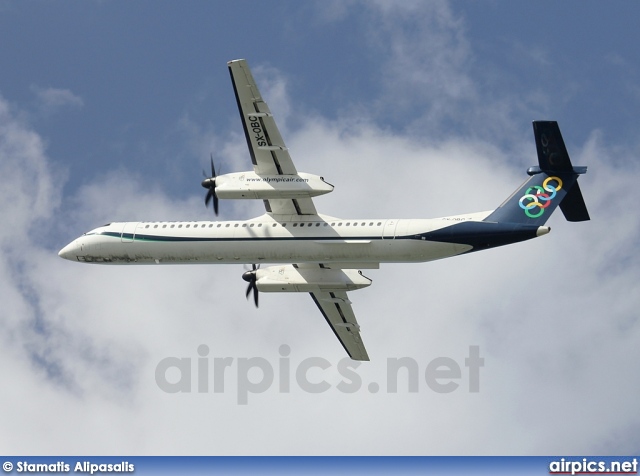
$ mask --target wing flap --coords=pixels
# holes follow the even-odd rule
[[[334,333],[351,359],[361,361],[368,361],[370,360],[361,338],[360,333],[360,327],[357,322],[351,306],[351,301],[349,300],[345,291],[319,291],[310,293],[312,298],[331,327]]]

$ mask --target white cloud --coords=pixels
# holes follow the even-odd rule
[[[386,90],[380,108],[404,116],[409,115],[420,121],[424,128],[435,128],[444,118],[458,117],[460,105],[475,98],[476,92],[470,77],[468,65],[473,59],[470,47],[464,35],[464,21],[454,14],[447,2],[380,2],[366,3],[372,20],[368,25],[370,36],[376,46],[381,63],[382,78]]]
[[[51,113],[65,107],[76,108],[82,108],[84,105],[84,100],[79,96],[68,89],[54,88],[53,87],[43,88],[32,84],[31,89],[36,95],[42,109],[46,113]]]
[[[3,159],[0,165],[0,172],[3,179],[0,183],[0,199],[6,206],[3,210],[3,219],[11,223],[11,227],[3,226],[0,231],[0,236],[5,245],[18,245],[13,240],[16,234],[23,234],[28,231],[31,219],[49,218],[51,211],[51,207],[58,205],[60,198],[60,191],[54,189],[54,185],[45,160],[42,141],[38,135],[29,129],[17,118],[12,114],[7,103],[0,99],[0,153]],[[23,210],[30,210],[31,215],[27,217]]]

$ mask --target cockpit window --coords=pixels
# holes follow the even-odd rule
[[[91,230],[83,234],[83,236],[95,235],[99,235],[103,233],[105,226],[101,227],[99,227]]]

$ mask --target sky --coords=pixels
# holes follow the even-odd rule
[[[640,63],[637,2],[554,1],[522,2],[371,1],[263,2],[148,1],[26,2],[0,0],[0,361],[0,454],[275,455],[440,455],[637,454],[640,450],[639,258],[637,253],[640,219],[633,203],[640,170]],[[550,218],[551,234],[528,242],[431,263],[386,265],[363,273],[374,280],[371,287],[349,294],[372,362],[352,364],[307,294],[262,294],[259,311],[245,300],[241,266],[100,267],[60,260],[57,251],[80,234],[110,221],[211,220],[200,184],[211,154],[223,173],[250,170],[250,162],[225,62],[246,57],[299,171],[323,175],[336,189],[314,201],[320,213],[345,218],[426,218],[494,209],[524,180],[526,168],[537,163],[531,120],[558,120],[573,163],[590,167],[580,183],[592,221],[569,224],[559,213]],[[264,212],[261,202],[220,201],[221,219],[248,219]],[[466,365],[477,350],[482,367]]]

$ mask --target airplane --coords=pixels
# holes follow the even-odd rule
[[[262,97],[246,61],[241,59],[227,62],[254,171],[217,175],[211,157],[211,175],[200,184],[206,189],[205,205],[212,203],[217,216],[220,199],[244,199],[263,200],[266,212],[256,218],[240,221],[113,222],[85,233],[60,250],[59,257],[76,262],[114,265],[239,263],[252,266],[241,275],[248,283],[246,298],[252,293],[257,308],[259,292],[304,292],[309,294],[351,359],[369,361],[348,293],[369,286],[372,282],[361,270],[376,269],[383,263],[425,262],[493,248],[542,236],[551,230],[544,225],[558,205],[568,221],[585,221],[590,219],[577,179],[588,167],[572,165],[556,121],[533,121],[533,129],[539,164],[527,170],[529,177],[513,194],[494,210],[430,219],[338,218],[318,213],[312,198],[334,191],[334,187],[321,176],[300,172],[295,167],[268,106]]]

